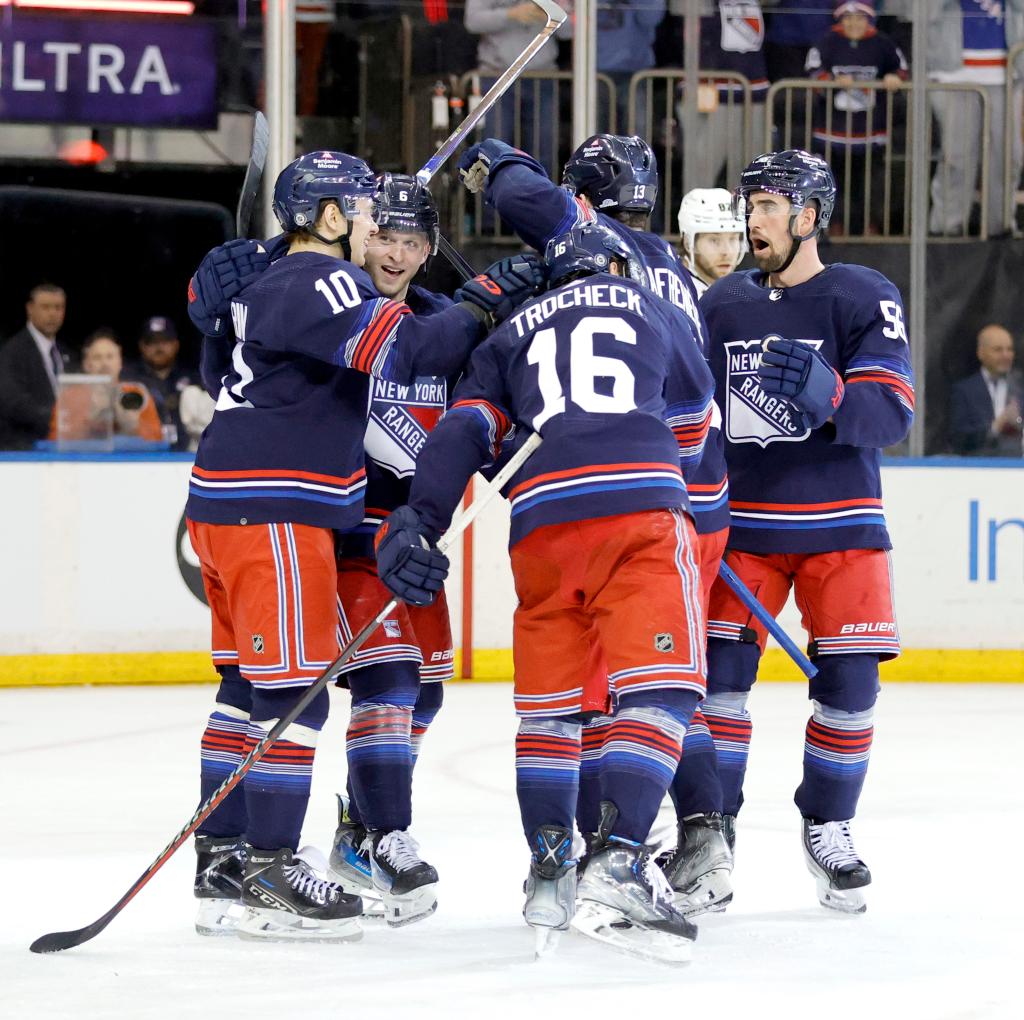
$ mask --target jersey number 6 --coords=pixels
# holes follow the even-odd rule
[[[635,378],[627,365],[618,358],[594,354],[594,337],[599,334],[609,336],[622,343],[636,345],[636,332],[626,321],[617,317],[585,316],[570,332],[569,389],[571,401],[585,411],[590,413],[623,414],[635,409]],[[545,422],[566,410],[563,382],[559,375],[556,360],[558,339],[554,327],[538,331],[531,342],[527,355],[527,363],[538,366],[538,385],[543,406],[532,422],[534,430],[539,432]],[[597,393],[596,382],[598,378],[611,378],[611,393]]]

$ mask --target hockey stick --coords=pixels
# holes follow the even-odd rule
[[[262,111],[257,111],[254,120],[250,156],[236,210],[236,238],[246,238],[250,232],[255,205],[267,159],[269,143],[269,125]]]
[[[477,274],[465,259],[443,235],[438,234],[438,250],[444,255],[451,265],[462,278],[464,282],[473,278]]]
[[[306,691],[293,707],[252,750],[236,769],[195,813],[190,820],[112,908],[91,924],[78,930],[43,935],[31,944],[30,950],[35,953],[59,952],[82,944],[97,936],[145,886],[182,844],[213,812],[269,748],[299,716],[336,675],[339,669],[346,664],[397,605],[398,599],[391,599],[342,651],[336,659]],[[436,546],[444,553],[475,519],[481,511],[521,467],[541,443],[540,434],[533,433],[488,484],[476,501],[454,520]]]
[[[723,558],[719,567],[719,574],[752,615],[764,626],[797,665],[807,678],[811,679],[817,675],[818,670],[790,638]]]
[[[537,35],[494,83],[475,108],[443,143],[416,175],[421,184],[428,184],[441,166],[470,133],[519,76],[536,53],[563,23],[567,16],[566,12],[552,0],[532,0],[547,16],[546,23]]]

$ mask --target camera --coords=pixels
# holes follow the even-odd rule
[[[126,391],[121,393],[118,398],[118,403],[121,409],[125,411],[136,411],[140,410],[144,403],[144,399],[141,393],[133,391]]]

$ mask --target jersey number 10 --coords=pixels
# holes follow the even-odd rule
[[[621,343],[636,345],[636,331],[620,317],[585,316],[569,333],[569,392],[571,401],[583,410],[590,413],[623,414],[635,409],[635,377],[625,362],[619,359],[594,353],[594,338],[597,334],[610,336]],[[556,359],[558,339],[555,328],[547,328],[536,333],[527,352],[527,363],[538,366],[538,386],[543,403],[542,409],[532,420],[534,431],[539,431],[545,422],[566,410],[563,380],[559,376]],[[598,393],[596,385],[598,378],[611,378],[611,393]]]

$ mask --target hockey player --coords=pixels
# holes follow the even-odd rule
[[[641,137],[597,134],[578,147],[564,166],[562,187],[555,185],[531,156],[499,140],[489,139],[468,148],[458,163],[466,187],[473,192],[483,190],[486,200],[526,243],[542,249],[551,237],[575,225],[595,220],[616,233],[634,252],[650,289],[682,310],[689,318],[703,348],[706,329],[692,278],[669,243],[648,230],[659,187],[657,161],[651,148]],[[721,821],[710,808],[707,798],[716,776],[714,743],[699,708],[688,731],[685,753],[687,767],[671,785],[679,823],[678,847],[669,871],[673,886],[681,895],[681,908],[690,913],[729,901],[732,856],[721,830]],[[700,464],[687,466],[685,478],[700,544],[701,577],[706,605],[725,546],[729,522],[728,485],[718,407],[714,407],[711,429]],[[580,786],[580,831],[593,832],[597,827],[599,803],[597,773],[610,723],[597,716],[584,728]],[[587,708],[599,712],[607,706],[589,703]],[[679,342],[691,342],[683,332]],[[685,863],[680,853],[688,847]]]
[[[732,516],[727,561],[774,616],[781,610],[792,587],[809,637],[808,653],[819,672],[808,688],[814,710],[806,728],[802,781],[794,797],[801,814],[804,852],[823,906],[850,912],[863,912],[870,872],[855,848],[850,830],[865,776],[872,739],[879,661],[899,654],[879,469],[880,449],[903,440],[910,428],[914,398],[901,295],[889,280],[874,270],[847,264],[822,265],[816,239],[828,226],[836,195],[834,177],[825,161],[798,149],[760,155],[742,174],[736,198],[745,205],[746,235],[758,269],[725,276],[701,300],[711,334],[711,363],[724,418]],[[724,815],[734,817],[740,808],[751,726],[746,704],[767,635],[721,581],[712,593],[708,627],[709,693],[703,709],[716,738]]]
[[[422,738],[441,706],[444,682],[454,675],[454,654],[447,606],[443,590],[430,606],[400,605],[383,623],[344,670],[338,681],[352,690],[352,712],[348,733],[348,798],[339,798],[339,822],[330,859],[331,872],[347,891],[363,894],[365,904],[382,897],[385,918],[392,924],[405,924],[428,916],[436,907],[437,870],[420,859],[416,842],[410,837],[412,773]],[[377,577],[372,535],[394,507],[406,503],[419,450],[446,408],[448,383],[444,376],[425,376],[409,386],[375,378],[365,442],[367,483],[363,524],[338,540],[338,593],[342,642],[348,642],[391,597]],[[386,173],[379,180],[376,221],[379,229],[367,247],[365,268],[378,291],[392,300],[404,302],[418,315],[442,312],[453,301],[411,283],[436,249],[439,235],[437,212],[430,191],[411,176]]]
[[[688,959],[695,930],[671,904],[670,890],[644,841],[678,761],[682,738],[703,689],[704,646],[697,544],[679,461],[699,460],[711,415],[711,376],[695,342],[676,343],[673,334],[693,332],[680,311],[625,275],[632,250],[601,224],[584,224],[549,242],[546,257],[553,291],[521,308],[476,351],[451,408],[423,447],[408,506],[397,509],[377,534],[381,580],[401,599],[428,601],[447,568],[447,560],[434,549],[473,471],[495,460],[512,427],[539,430],[545,442],[510,483],[512,568],[519,600],[514,623],[517,787],[524,831],[532,854],[524,915],[542,933],[569,927],[577,891],[577,864],[571,853],[580,756],[580,720],[594,676],[589,667],[591,648],[602,652],[617,703],[601,761],[601,818],[579,886],[575,924],[583,933],[628,951],[676,962]]]
[[[286,234],[287,252],[230,300],[235,342],[221,381],[214,418],[202,437],[191,476],[186,516],[213,615],[213,659],[223,678],[203,740],[201,794],[205,800],[337,655],[337,578],[332,530],[347,531],[363,520],[363,447],[370,374],[412,386],[417,377],[456,371],[493,322],[535,291],[541,277],[529,259],[506,260],[462,289],[458,305],[428,318],[413,315],[409,306],[380,296],[363,270],[366,241],[378,231],[373,219],[376,183],[366,163],[344,153],[320,152],[301,157],[283,170],[275,186],[274,210]],[[196,895],[201,899],[197,928],[206,934],[235,930],[251,938],[339,940],[358,937],[361,900],[318,876],[316,855],[296,850],[308,797],[316,741],[329,707],[326,691],[297,719],[197,833]],[[224,255],[214,250],[189,284],[192,302],[216,307],[218,278],[212,268]],[[239,883],[244,915],[239,923],[233,912]]]
[[[734,271],[742,260],[745,252],[744,221],[734,212],[732,195],[725,188],[692,189],[682,199],[678,213],[678,221],[682,242],[683,263],[688,271],[697,294],[701,296],[712,283]]]

